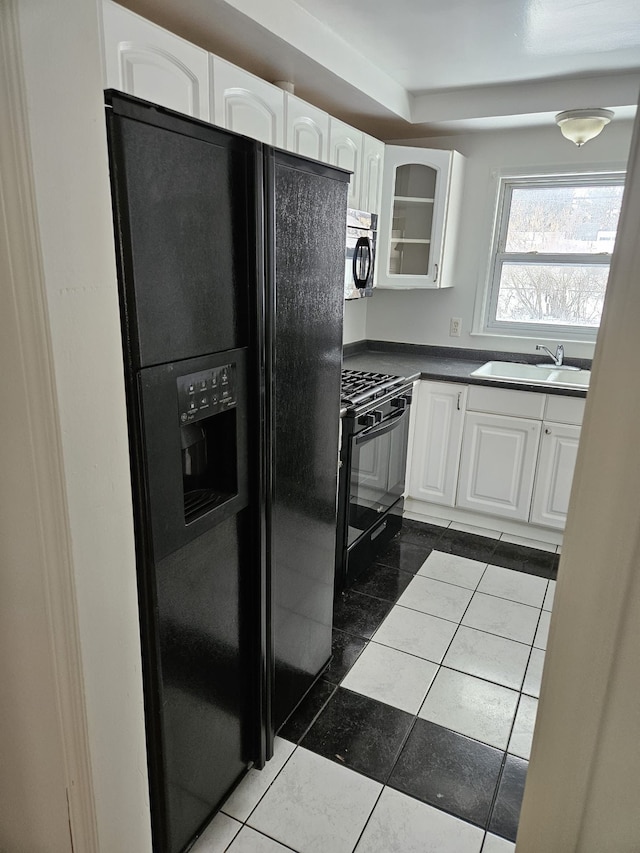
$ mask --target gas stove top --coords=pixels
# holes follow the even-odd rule
[[[346,408],[353,409],[370,401],[388,394],[392,389],[404,385],[406,381],[403,377],[371,372],[343,369],[342,373],[341,394],[341,405]]]

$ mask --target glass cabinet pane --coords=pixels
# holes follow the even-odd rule
[[[407,201],[395,199],[393,208],[392,236],[405,239],[417,239],[430,240],[432,228],[433,211],[434,207],[432,202],[426,201]]]
[[[396,167],[395,196],[433,199],[435,194],[437,170],[425,165],[412,163]]]
[[[426,276],[428,272],[430,243],[414,243],[397,241],[392,238],[390,247],[389,274],[396,275]]]

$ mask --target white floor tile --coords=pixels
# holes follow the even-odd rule
[[[473,597],[465,614],[460,624],[523,643],[532,644],[536,631],[540,609],[505,599],[476,592]]]
[[[515,853],[515,844],[495,835],[487,834],[482,851],[482,853]]]
[[[400,598],[397,603],[403,606],[456,622],[460,621],[473,594],[471,590],[422,576],[415,576],[410,583]]]
[[[351,853],[384,786],[299,746],[249,818],[249,825],[301,853]]]
[[[438,663],[440,663],[458,627],[455,623],[411,609],[395,605],[373,637],[374,642]]]
[[[539,697],[543,667],[545,656],[545,651],[534,648],[531,651],[531,656],[528,664],[522,691],[530,696]]]
[[[450,525],[450,529],[482,536],[495,539],[500,539],[502,532],[494,529],[486,529],[481,527],[458,522],[452,522]]]
[[[513,690],[488,682],[467,674],[441,667],[418,714],[420,718],[425,719],[501,749],[506,749],[518,701],[518,693]]]
[[[556,585],[556,581],[549,581],[547,592],[545,597],[543,605],[543,609],[547,611],[551,611],[553,607]]]
[[[534,539],[503,533],[501,537],[501,541],[522,546],[528,547],[555,553],[557,546],[555,543],[546,542]]]
[[[342,682],[341,686],[413,714],[417,713],[438,669],[437,664],[371,641]]]
[[[291,848],[286,847],[249,827],[244,826],[232,844],[228,849],[228,853],[291,853]]]
[[[213,819],[201,836],[191,849],[190,853],[224,853],[227,849],[229,845],[236,836],[242,827],[241,823],[224,814],[219,812]]]
[[[484,833],[476,827],[390,788],[385,788],[374,810],[370,820],[354,853],[479,853]]]
[[[470,628],[460,626],[443,661],[445,666],[518,690],[521,686],[525,672],[530,650],[530,646]]]
[[[539,624],[535,636],[534,642],[533,644],[535,648],[546,650],[548,637],[551,612],[543,610],[541,613]]]
[[[221,808],[225,813],[239,820],[244,822],[248,817],[277,775],[295,748],[295,745],[282,738],[276,737],[274,745],[274,755],[261,771],[251,769]]]
[[[546,579],[509,569],[489,564],[478,586],[477,591],[536,607],[542,607],[548,583]]]
[[[529,761],[538,703],[538,700],[526,695],[522,695],[520,699],[512,733],[509,741],[508,752],[516,755]]]
[[[418,576],[428,577],[473,590],[477,587],[486,568],[486,563],[473,560],[448,553],[433,550],[418,571]]]

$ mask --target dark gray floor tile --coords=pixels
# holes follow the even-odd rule
[[[354,692],[339,687],[303,739],[301,745],[337,763],[341,764],[383,783],[387,780],[406,736],[414,721],[413,715]]]
[[[296,743],[300,741],[324,706],[329,700],[336,689],[336,685],[320,679],[312,688],[280,729],[278,734],[288,740]]]
[[[332,644],[332,660],[330,665],[323,675],[324,680],[338,685],[353,665],[367,644],[367,641],[363,639],[339,630],[334,630]]]
[[[515,843],[526,777],[529,762],[511,755],[507,755],[499,786],[498,793],[489,824],[489,830]]]
[[[432,548],[435,547],[446,527],[404,519],[402,529],[399,536],[405,542]]]
[[[377,562],[406,572],[416,573],[430,554],[432,547],[405,541],[403,538],[395,537],[377,557]]]
[[[497,785],[504,752],[458,734],[428,721],[417,719],[388,782],[391,787],[479,826],[485,827]]]
[[[370,639],[386,616],[393,605],[391,602],[381,600],[350,590],[340,596],[336,601],[334,607],[334,628],[366,639]]]
[[[353,587],[354,590],[368,595],[395,603],[414,577],[412,573],[376,563],[362,573]]]
[[[492,564],[549,579],[555,578],[557,571],[558,554],[505,542],[499,541],[496,546],[490,560]]]
[[[447,528],[444,531],[434,550],[453,554],[482,562],[492,562],[494,552],[498,543],[498,540]]]

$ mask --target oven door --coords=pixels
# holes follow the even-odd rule
[[[409,406],[399,412],[394,412],[379,423],[364,430],[352,437],[349,495],[348,536],[347,547],[351,545],[400,499],[404,493],[409,421]]]

